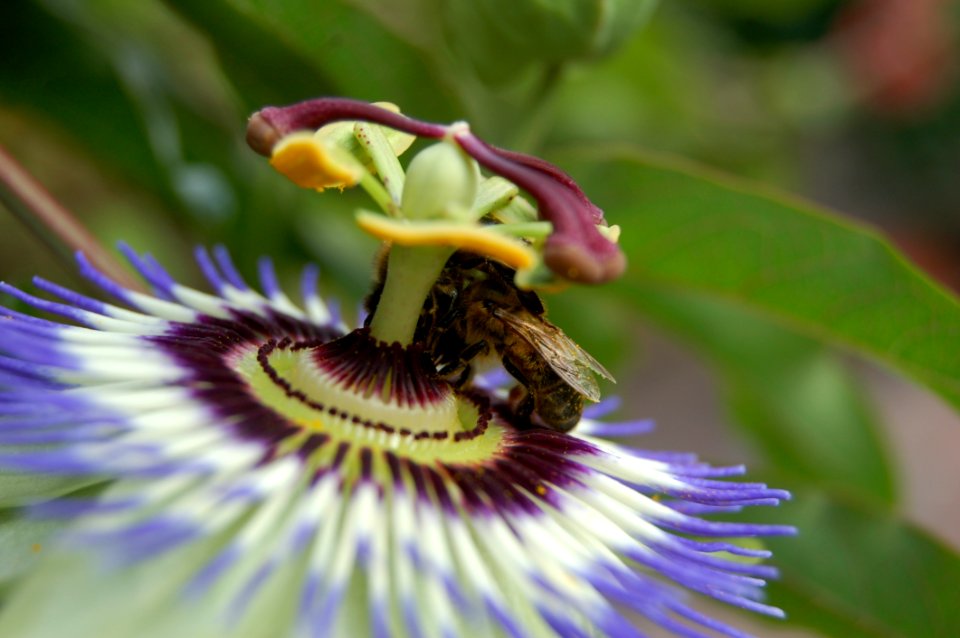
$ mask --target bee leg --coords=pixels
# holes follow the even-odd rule
[[[486,346],[485,342],[477,342],[466,348],[458,354],[454,363],[446,364],[442,366],[442,374],[444,378],[458,388],[463,386],[472,376],[473,369],[470,363],[475,357],[483,351]]]
[[[511,389],[507,401],[510,413],[509,421],[515,427],[520,430],[528,430],[537,426],[533,419],[534,419],[535,402],[533,397],[523,385],[518,385]]]
[[[460,353],[459,359],[466,365],[469,365],[469,362],[473,360],[477,356],[482,353],[487,346],[486,342],[482,341],[479,341],[467,347]]]
[[[479,341],[467,347],[460,352],[457,358],[457,362],[453,369],[455,370],[462,369],[458,385],[467,381],[472,373],[471,361],[484,351],[487,346],[485,342]]]
[[[459,388],[466,384],[466,383],[470,378],[472,376],[473,370],[471,365],[468,364],[463,366],[463,368],[459,375],[455,380],[451,382],[454,386],[454,387]]]
[[[525,376],[513,362],[506,356],[504,356],[501,361],[504,368],[518,383],[525,388],[529,386],[529,383]]]
[[[507,401],[514,419],[515,425],[521,429],[527,429],[534,426],[532,419],[535,409],[535,398],[528,388],[528,382],[526,378],[507,356],[501,360],[505,370],[517,380],[518,384],[511,389]]]
[[[511,390],[509,397],[510,404],[513,406],[514,413],[522,418],[527,419],[531,417],[535,408],[535,402],[531,394],[522,386],[517,386]]]

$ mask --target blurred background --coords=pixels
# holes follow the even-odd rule
[[[681,157],[803,197],[878,227],[936,279],[955,289],[960,285],[960,3],[944,0],[675,0],[610,3],[614,15],[602,16],[599,2],[570,0],[556,14],[521,0],[441,3],[434,0],[277,0],[138,0],[11,0],[0,7],[0,144],[107,246],[120,239],[154,254],[178,279],[202,286],[190,255],[195,244],[225,243],[243,271],[252,275],[257,256],[270,254],[287,280],[308,260],[322,265],[325,292],[341,299],[348,315],[366,292],[374,244],[354,229],[349,212],[366,202],[355,193],[308,193],[286,182],[243,144],[245,118],[258,108],[327,94],[394,102],[412,116],[439,121],[465,120],[494,143],[547,156],[573,172],[614,222],[630,228],[604,187],[605,176],[564,160],[585,149],[640,148],[649,154]],[[697,339],[685,339],[655,307],[640,313],[614,296],[579,290],[550,301],[554,319],[615,371],[630,415],[655,417],[660,429],[644,445],[695,450],[718,464],[750,460],[763,472],[778,460],[744,426],[743,388],[789,397],[796,384],[777,385],[767,376],[734,379]],[[959,419],[940,399],[869,363],[828,348],[815,371],[796,377],[813,384],[783,409],[812,420],[834,418],[809,407],[810,397],[827,412],[839,386],[855,419],[870,423],[893,509],[940,543],[960,548]],[[70,264],[12,214],[0,213],[0,277],[25,287],[34,273],[83,289]],[[794,614],[797,622],[829,635],[911,636],[837,608]],[[762,635],[800,631],[782,623],[754,629]],[[759,328],[749,344],[770,353]]]

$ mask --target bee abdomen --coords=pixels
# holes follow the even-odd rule
[[[539,388],[534,394],[536,414],[545,425],[553,429],[564,432],[571,430],[578,424],[582,416],[584,406],[583,397],[580,393],[566,384],[562,384],[562,387],[548,388]]]

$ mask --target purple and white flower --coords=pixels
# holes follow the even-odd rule
[[[454,383],[439,373],[423,343],[412,338],[425,296],[452,251],[470,246],[521,264],[539,247],[554,250],[551,268],[580,273],[577,259],[594,260],[592,277],[603,279],[621,265],[598,228],[599,212],[563,173],[543,162],[488,148],[458,126],[455,142],[528,181],[542,207],[579,201],[579,218],[552,226],[548,239],[506,242],[473,208],[480,199],[469,162],[454,170],[458,192],[431,203],[437,181],[418,177],[423,192],[410,194],[395,183],[372,185],[365,170],[333,153],[337,176],[351,175],[384,198],[384,211],[401,219],[369,224],[396,241],[379,305],[367,327],[352,327],[317,292],[317,269],[304,269],[299,306],[282,289],[269,259],[259,261],[260,291],[243,280],[224,248],[195,253],[213,294],[177,283],[154,258],[121,247],[127,259],[153,289],[152,295],[123,288],[79,256],[80,272],[113,300],[108,303],[36,278],[43,298],[2,283],[0,292],[68,323],[0,308],[0,470],[7,476],[65,477],[59,488],[24,504],[33,520],[67,520],[70,526],[17,585],[0,614],[0,636],[36,637],[87,636],[531,637],[642,636],[644,622],[687,636],[745,634],[695,610],[689,591],[772,617],[783,612],[762,602],[765,580],[777,576],[767,550],[728,539],[793,534],[792,527],[717,521],[711,515],[776,504],[790,495],[762,484],[730,481],[743,467],[713,467],[689,455],[652,452],[609,440],[646,432],[649,422],[602,420],[615,406],[609,401],[593,405],[569,434],[533,425],[514,410],[506,372],[488,372]],[[428,178],[452,160],[445,148],[419,164]],[[413,201],[450,219],[421,219],[409,210]],[[571,228],[586,223],[594,234],[584,245]],[[396,157],[375,158],[381,177]],[[543,229],[521,218],[518,229]]]

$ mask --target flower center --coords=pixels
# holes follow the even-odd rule
[[[273,339],[235,353],[231,366],[243,376],[255,397],[299,428],[305,435],[324,434],[336,439],[400,452],[405,455],[425,459],[465,460],[475,456],[486,457],[495,446],[499,436],[487,436],[492,412],[487,400],[456,392],[450,384],[438,377],[421,347],[414,345],[387,344],[372,337],[367,329],[359,329],[333,341]]]

